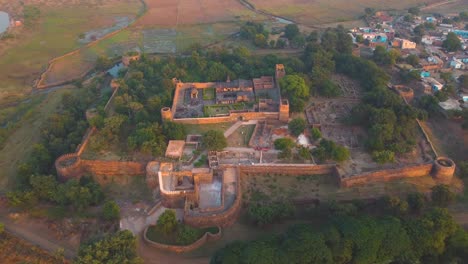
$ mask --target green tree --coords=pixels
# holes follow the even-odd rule
[[[266,39],[265,35],[261,34],[256,34],[255,36],[254,43],[256,46],[264,48],[267,47],[268,43],[267,42],[267,37]]]
[[[58,184],[54,176],[50,175],[48,176],[44,176],[32,175],[30,178],[30,184],[35,194],[39,199],[47,201],[53,201],[54,196],[57,190],[57,186]]]
[[[455,198],[455,194],[451,191],[448,185],[441,184],[433,187],[432,186],[431,198],[433,203],[437,206],[443,207],[447,207],[449,204],[453,202]]]
[[[406,58],[406,62],[411,65],[415,67],[419,64],[419,57],[417,55],[411,54]]]
[[[412,7],[408,9],[408,13],[412,14],[413,15],[418,16],[420,13],[420,9],[417,7]]]
[[[217,130],[209,130],[203,135],[202,142],[205,147],[209,150],[213,150],[220,151],[227,147],[227,141],[222,132]]]
[[[311,136],[313,140],[317,140],[321,138],[322,137],[322,133],[321,132],[318,128],[314,127],[315,128],[312,128],[311,132]]]
[[[157,221],[157,225],[165,234],[169,234],[175,231],[177,227],[178,224],[176,216],[175,211],[169,209],[164,211],[164,213],[160,215]]]
[[[409,195],[408,193],[407,200],[408,204],[411,210],[418,213],[421,212],[425,205],[426,201],[426,200],[425,196],[421,193],[410,193]]]
[[[372,157],[374,161],[380,164],[391,163],[395,161],[395,156],[394,152],[388,150],[384,150],[382,151],[375,151],[372,153]]]
[[[295,24],[289,24],[285,26],[285,31],[284,36],[290,40],[290,41],[292,40],[300,34],[300,32],[298,26]]]
[[[274,142],[275,149],[279,150],[283,150],[288,148],[290,149],[294,147],[295,146],[295,142],[290,138],[278,138],[280,139],[276,139]]]
[[[120,263],[139,264],[144,262],[137,256],[136,247],[136,239],[130,231],[126,230],[124,231],[119,231],[114,234],[108,235],[98,241],[88,244],[81,245],[78,255],[75,263],[79,264],[102,263]]]
[[[118,204],[114,201],[107,201],[103,206],[102,211],[102,215],[104,219],[108,221],[117,220],[120,218],[120,208]]]
[[[107,70],[111,68],[113,63],[112,62],[108,57],[103,56],[99,56],[96,61],[96,68],[97,70],[102,71]]]
[[[167,139],[172,140],[185,140],[185,139],[187,135],[186,129],[184,125],[172,122],[164,122],[163,127],[163,132]]]
[[[447,39],[443,41],[442,47],[444,47],[447,51],[452,52],[454,52],[461,49],[461,42],[457,35],[455,33],[451,32],[449,32],[446,38]]]
[[[280,80],[281,90],[282,95],[289,99],[291,107],[291,111],[295,112],[299,112],[303,110],[305,102],[309,97],[309,90],[303,78],[297,75],[288,75]]]
[[[288,128],[291,134],[297,137],[298,136],[302,133],[303,133],[306,127],[306,121],[302,118],[296,118],[292,120],[291,120],[288,125]]]

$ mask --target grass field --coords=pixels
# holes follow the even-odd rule
[[[0,192],[12,186],[16,172],[18,164],[24,161],[31,151],[32,150],[32,146],[40,140],[40,130],[50,115],[57,110],[61,103],[61,96],[68,91],[73,92],[76,90],[70,89],[64,89],[52,92],[43,97],[40,103],[31,108],[30,114],[24,116],[18,123],[15,132],[5,141],[4,145],[0,151]]]
[[[64,54],[80,47],[78,40],[79,35],[93,29],[112,26],[115,17],[120,16],[129,16],[134,17],[137,13],[140,7],[139,0],[118,1],[112,0],[99,6],[77,5],[72,4],[61,6],[41,7],[41,18],[37,25],[30,29],[25,28],[17,33],[17,38],[6,42],[1,43],[3,53],[0,62],[0,79],[2,83],[0,90],[0,103],[7,101],[14,101],[30,92],[34,80],[38,78],[42,71],[46,69],[48,61],[53,58]],[[73,60],[71,60],[71,66],[61,66],[73,71],[74,67]]]

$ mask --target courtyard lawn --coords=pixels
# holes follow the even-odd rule
[[[200,228],[194,228],[183,224],[179,224],[176,229],[176,230],[168,234],[167,234],[156,225],[149,227],[146,235],[149,240],[159,243],[169,245],[176,245],[183,246],[192,244],[202,237],[206,233],[218,234],[219,230],[218,227]]]
[[[211,100],[215,99],[215,95],[216,93],[215,88],[206,88],[208,89],[203,89],[203,100]]]

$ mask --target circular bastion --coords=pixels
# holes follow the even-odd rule
[[[446,157],[438,157],[434,162],[433,171],[433,175],[435,179],[445,182],[450,182],[452,179],[455,172],[456,166],[453,160],[450,159]]]
[[[81,160],[79,156],[74,153],[70,153],[72,154],[65,154],[59,157],[55,162],[55,167],[58,175],[61,180],[67,180],[71,178],[80,177],[82,176],[81,164]]]
[[[161,115],[163,120],[168,121],[172,120],[173,117],[172,116],[171,108],[169,107],[163,107],[161,110]]]

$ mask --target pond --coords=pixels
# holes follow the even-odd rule
[[[5,32],[8,28],[10,24],[10,21],[8,13],[1,11],[0,12],[0,34]]]
[[[109,73],[112,77],[117,78],[118,76],[118,72],[119,74],[120,69],[124,68],[124,67],[123,63],[119,63],[117,64],[109,70],[106,72]]]

